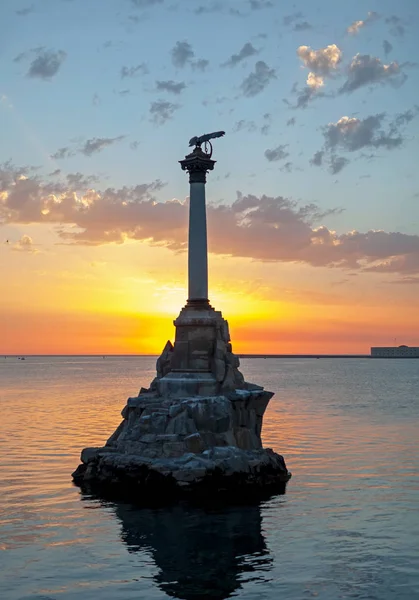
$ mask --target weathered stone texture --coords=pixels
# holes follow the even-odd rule
[[[121,413],[123,420],[102,448],[85,448],[81,455],[82,463],[72,476],[78,484],[99,484],[103,486],[143,489],[161,488],[170,493],[195,487],[224,490],[237,486],[263,488],[285,483],[290,477],[282,457],[267,449],[262,449],[261,434],[263,417],[272,393],[255,384],[247,383],[239,369],[240,359],[233,354],[227,320],[223,319],[221,313],[208,306],[204,308],[184,307],[175,323],[176,329],[175,344],[167,343],[156,365],[157,375],[149,389],[141,388],[138,396],[129,398]]]

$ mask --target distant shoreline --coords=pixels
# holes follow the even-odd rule
[[[136,357],[142,357],[157,358],[161,355],[147,354],[94,354],[0,354],[0,357],[14,358],[27,357],[40,357],[57,358],[61,357],[88,358],[94,358],[107,357],[111,358]],[[272,358],[353,358],[371,358],[370,354],[236,354],[240,358],[261,358],[265,359]]]
[[[414,359],[419,357],[405,356],[372,356],[369,354],[236,354],[241,359],[372,359],[376,360],[381,359]],[[133,358],[137,357],[152,358],[157,358],[161,355],[147,354],[59,354],[4,354],[0,353],[0,361],[6,358],[96,358]]]

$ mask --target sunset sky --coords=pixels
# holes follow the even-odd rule
[[[207,176],[210,302],[230,323],[234,351],[242,353],[368,353],[372,345],[419,344],[419,2],[415,0],[292,1],[278,0],[3,0],[0,4],[1,37],[0,124],[0,354],[106,354],[159,353],[174,333],[173,323],[187,296],[187,259],[188,179],[177,162],[188,153],[190,137],[221,129],[227,134],[214,143],[215,170]]]

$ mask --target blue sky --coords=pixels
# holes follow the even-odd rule
[[[310,157],[323,146],[322,127],[344,116],[363,118],[383,112],[390,118],[412,108],[418,100],[418,66],[409,64],[400,68],[407,78],[399,88],[389,79],[361,87],[353,92],[315,99],[304,109],[292,109],[283,100],[295,104],[296,95],[290,92],[294,84],[303,89],[308,72],[296,54],[298,46],[306,45],[316,50],[335,43],[343,53],[338,75],[328,80],[323,90],[330,95],[343,85],[345,68],[357,53],[377,57],[384,63],[413,63],[419,52],[415,30],[419,22],[419,4],[412,2],[381,1],[341,3],[326,1],[257,3],[266,7],[252,10],[248,1],[202,3],[198,0],[152,2],[75,0],[37,0],[30,2],[1,2],[0,15],[3,23],[1,95],[2,161],[12,159],[15,164],[40,166],[44,174],[58,169],[94,174],[106,185],[117,187],[160,178],[168,185],[159,192],[161,199],[187,195],[186,178],[176,163],[186,153],[188,137],[215,129],[226,129],[227,137],[216,145],[217,171],[211,175],[210,198],[231,203],[238,188],[245,193],[289,196],[327,208],[340,207],[346,210],[328,223],[341,230],[397,227],[400,231],[414,233],[419,227],[417,156],[418,119],[414,118],[403,130],[403,145],[395,149],[363,150],[342,154],[351,161],[338,175],[331,175],[325,167],[310,166]],[[71,140],[126,137],[90,157],[80,154],[59,161],[49,158],[60,148],[73,145]],[[36,55],[30,50],[39,48],[67,54],[55,75],[48,79],[25,76]],[[276,72],[263,91],[250,98],[244,95],[240,85],[259,60]],[[179,106],[162,126],[150,121],[150,105],[159,99]],[[173,65],[170,53],[177,42],[188,42],[195,56],[182,67]],[[232,67],[219,66],[238,53],[247,42],[258,52]],[[269,163],[264,155],[264,150],[286,144],[287,159]],[[380,14],[353,36],[345,32],[353,21],[365,19],[370,10]],[[186,88],[178,94],[156,90],[156,81],[184,82]],[[148,73],[121,78],[121,69],[145,63]],[[203,58],[210,63],[204,71],[191,67],[192,62]],[[400,31],[385,19],[399,18]],[[383,40],[390,42],[392,49],[385,57]],[[297,23],[308,25],[301,31],[294,31]],[[269,124],[269,132],[262,136],[260,128]],[[230,8],[241,12],[243,16],[228,13]],[[288,120],[295,119],[295,125],[286,126]],[[373,159],[365,159],[364,155],[377,154]],[[235,131],[242,120],[242,131]],[[138,141],[135,151],[129,146]],[[29,53],[16,62],[20,54]]]

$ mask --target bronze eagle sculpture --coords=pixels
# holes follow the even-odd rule
[[[209,142],[209,140],[216,138],[221,137],[225,135],[225,131],[216,131],[218,132],[208,133],[210,134],[205,134],[199,137],[197,136],[192,137],[189,142],[189,146],[201,146],[202,143]]]

